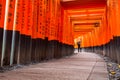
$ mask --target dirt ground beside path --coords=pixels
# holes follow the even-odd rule
[[[108,80],[108,76],[106,64],[102,58],[100,56],[93,53],[89,53],[81,52],[83,53],[75,54],[75,55],[60,59],[56,60],[52,60],[47,62],[37,64],[23,67],[24,68],[15,69],[11,71],[3,72],[5,73],[0,73],[0,80]]]

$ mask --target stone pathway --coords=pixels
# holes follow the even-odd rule
[[[104,61],[99,55],[92,53],[80,52],[82,53],[76,54],[75,55],[60,59],[56,60],[52,60],[50,61],[37,64],[23,67],[24,68],[17,69],[10,71],[2,73],[0,73],[0,80],[109,80],[108,78],[107,67],[105,62]]]

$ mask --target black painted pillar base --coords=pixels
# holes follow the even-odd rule
[[[31,53],[31,62],[34,63],[36,62],[36,56],[35,58],[36,54],[35,51],[36,53],[35,49],[36,51],[36,39],[32,39],[32,42],[31,40],[32,45],[31,50],[32,48]]]
[[[3,37],[3,28],[0,28],[0,39],[1,37],[0,42],[0,63],[1,65],[1,61],[2,49]]]
[[[32,42],[31,44],[32,41],[30,36],[26,36],[25,41],[25,45],[26,43],[25,47],[26,51],[25,49],[25,64],[30,64],[31,62],[31,54]]]
[[[62,49],[61,54],[63,56],[65,56],[65,44],[62,43],[62,47],[61,45]]]
[[[20,45],[19,47],[19,39],[20,41],[19,37],[20,39],[19,35],[20,37],[20,32],[19,31],[15,31],[15,43],[14,41],[15,46],[14,49],[15,47],[13,54],[14,54],[13,59],[13,64],[17,64],[18,60],[18,59],[19,55],[18,57],[19,49]]]
[[[55,59],[60,58],[61,58],[61,55],[59,49],[60,45],[58,41],[54,41],[54,48],[55,46],[54,54],[54,58],[57,58]]]
[[[47,49],[46,56],[46,60],[53,59],[54,57],[54,51],[55,47],[54,49],[55,45],[54,47],[54,41],[52,40],[53,41],[48,41]]]
[[[116,40],[116,50],[117,56],[118,64],[120,64],[120,37],[117,37]]]
[[[25,58],[26,54],[26,36],[22,34],[22,36],[21,34],[19,40],[20,38],[20,51],[19,54],[20,52],[19,60],[19,64],[26,64],[26,56]]]
[[[10,30],[6,30],[6,39],[5,50],[5,54],[3,62],[3,65],[7,66],[5,65],[10,65],[10,57],[11,49],[12,37],[12,31]]]
[[[40,38],[36,40],[36,47],[35,52],[36,56],[35,54],[35,60],[36,62],[40,62],[41,57],[40,59],[41,55],[41,50],[40,45],[41,39]]]
[[[47,49],[48,43],[48,38],[45,38],[45,39],[41,41],[41,47],[42,51],[41,54],[41,61],[47,60],[46,59],[47,53],[48,47]]]

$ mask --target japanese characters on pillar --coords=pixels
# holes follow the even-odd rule
[[[28,36],[31,36],[32,34],[33,21],[33,0],[28,0],[28,23],[26,27],[27,27],[27,32],[26,32]]]
[[[50,27],[49,32],[50,30],[49,35],[50,33],[49,39],[52,40],[57,40],[57,35],[58,31],[57,33],[58,27],[58,19],[57,21],[58,17],[58,12],[60,12],[56,10],[58,10],[58,7],[57,0],[51,0],[50,3]]]
[[[64,9],[65,8],[61,7],[61,15],[60,20],[61,24],[60,22],[59,34],[60,42],[63,43],[63,30],[64,18]]]
[[[57,11],[56,9],[57,13],[57,17],[56,15],[57,19],[56,18],[57,23],[57,33],[56,36],[58,37],[56,37],[59,42],[60,42],[60,37],[61,25],[61,11],[60,0],[57,0]]]
[[[16,19],[15,29],[13,30],[17,31],[21,31],[22,21],[22,13],[21,15],[22,11],[22,0],[18,0],[17,6]]]
[[[62,24],[61,19],[61,9],[60,0],[52,0],[48,1],[49,3],[49,8],[46,9],[47,13],[46,14],[46,20],[47,18],[46,23],[48,23],[47,29],[48,27],[48,33],[45,34],[48,34],[48,40],[56,40],[60,42],[63,42],[61,41],[62,33],[62,27],[61,22]]]
[[[33,20],[32,33],[32,39],[36,39],[37,37],[38,25],[38,0],[34,0],[33,3]]]
[[[63,39],[63,43],[65,43],[66,45],[67,41],[67,34],[66,30],[67,28],[67,11],[64,11],[64,16],[63,23],[64,21],[63,26],[63,36],[64,34]]]
[[[58,17],[58,5],[57,1],[59,0],[55,0],[55,4],[54,2],[55,6],[55,9],[54,7],[55,11],[55,16],[54,20],[55,18],[54,29],[54,36],[56,41],[57,39],[58,27],[58,19],[57,21]]]
[[[71,23],[70,16],[67,10],[64,10],[62,7],[61,9],[61,17],[64,17],[62,18],[61,19],[61,23],[63,27],[62,28],[62,32],[61,30],[62,34],[62,38],[61,38],[63,43],[70,45],[75,45],[72,43],[74,43],[72,35],[73,36],[72,21]],[[63,20],[63,21],[62,22],[62,20]]]
[[[61,22],[62,24],[61,19],[61,7],[58,3],[58,13],[59,11],[58,16],[58,36],[57,34],[58,38],[57,36],[59,42],[61,42],[61,37],[62,31],[62,27]]]
[[[56,18],[55,23],[55,39],[58,40],[59,29],[60,21],[61,14],[61,10],[60,6],[61,8],[60,4],[60,0],[56,0],[55,3],[55,20]]]
[[[55,29],[54,31],[55,25],[55,0],[51,0],[50,3],[50,22],[49,35],[48,40],[55,40],[55,31],[54,33]]]
[[[120,24],[119,22],[120,16],[120,9],[119,11],[120,7],[120,1],[118,0],[108,0],[107,4],[108,3],[107,5],[108,9],[107,15],[108,13],[107,18],[108,16],[107,20],[108,18],[108,24],[111,30],[112,37],[115,36],[120,36],[120,30],[119,32],[120,26],[119,28]]]
[[[29,36],[32,36],[32,38],[40,38],[45,39],[43,38],[48,37],[49,40],[56,40],[60,42],[62,42],[66,44],[72,44],[72,38],[70,37],[72,34],[71,26],[68,24],[71,24],[69,19],[68,16],[67,11],[65,11],[64,17],[64,20],[62,20],[63,18],[60,17],[63,17],[62,9],[60,4],[60,0],[27,0],[18,0],[16,14],[16,24],[14,30],[13,27],[14,16],[15,6],[15,1],[17,0],[9,0],[9,5],[8,12],[6,17],[7,19],[7,23],[5,29],[7,30],[11,30],[20,31],[20,35],[21,34]],[[4,28],[3,27],[4,22],[5,6],[6,0],[0,0],[0,27]]]
[[[47,28],[46,23],[46,0],[43,0],[43,24],[42,31],[42,35],[43,39],[44,39],[46,35],[45,31],[46,33],[46,26]]]
[[[22,0],[22,13],[21,11],[22,17],[22,23],[21,30],[21,34],[26,35],[27,35],[26,31],[27,33],[28,21],[28,0]]]
[[[43,39],[44,39],[45,35],[44,29],[45,25],[45,21],[44,18],[45,18],[44,15],[45,17],[44,10],[45,10],[44,7],[45,9],[44,0],[39,0],[38,3],[39,6],[38,11],[38,28],[37,37]]]
[[[46,8],[45,6],[46,11],[46,15],[45,28],[45,37],[48,37],[49,35],[50,22],[50,0],[45,0],[45,2]]]
[[[13,26],[14,16],[15,5],[15,1],[17,0],[9,0],[8,9],[8,11],[6,17],[7,21],[6,25],[4,29],[7,30],[13,30]]]
[[[5,8],[6,0],[0,0],[0,28],[4,28],[4,24],[5,14]]]

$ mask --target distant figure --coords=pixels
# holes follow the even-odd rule
[[[78,48],[78,52],[81,52],[80,45],[80,41],[77,42]]]

